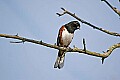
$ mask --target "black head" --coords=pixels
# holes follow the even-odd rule
[[[74,33],[75,30],[80,29],[80,23],[77,21],[72,21],[66,24],[65,25],[66,29],[71,33]]]

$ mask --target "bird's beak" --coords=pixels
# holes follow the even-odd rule
[[[80,26],[76,26],[78,27],[76,28],[80,30]]]

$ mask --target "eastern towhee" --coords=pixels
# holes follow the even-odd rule
[[[70,44],[73,38],[75,30],[80,29],[80,25],[78,21],[72,21],[64,25],[59,29],[59,33],[57,39],[57,46],[62,47],[66,47],[67,48]],[[64,66],[65,52],[61,50],[59,50],[58,55],[58,56],[54,65],[54,68],[57,68],[58,66],[59,69],[63,67]]]

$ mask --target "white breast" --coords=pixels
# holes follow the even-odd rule
[[[69,46],[69,45],[71,42],[73,38],[74,34],[68,32],[66,28],[65,27],[62,33],[62,39],[64,46]]]

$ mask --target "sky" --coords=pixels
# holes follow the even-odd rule
[[[13,44],[9,42],[12,41],[19,41],[12,39],[0,38],[0,80],[119,80],[120,78],[120,49],[115,49],[111,55],[105,60],[104,64],[101,64],[101,58],[99,58],[83,54],[75,53],[67,53],[65,57],[65,64],[63,68],[59,70],[60,69],[54,69],[53,66],[57,57],[57,50],[48,48],[43,46],[25,42],[25,44]],[[37,40],[41,40],[48,43],[53,44],[55,44],[58,33],[59,28],[63,25],[71,21],[76,20],[76,19],[66,14],[66,15],[59,17],[55,14],[58,12],[62,13],[61,7],[63,7],[68,10],[75,14],[82,19],[102,28],[111,31],[120,33],[120,17],[111,10],[105,3],[100,0],[69,0],[71,1],[65,0],[53,0],[55,1],[47,0],[0,0],[0,34],[5,34],[16,35],[18,32],[18,35],[24,37]],[[83,48],[82,41],[84,37],[86,41],[86,46],[88,50],[102,53],[102,52],[107,50],[108,48],[114,44],[119,43],[120,40],[119,37],[112,36],[94,29],[90,27],[87,25],[80,23],[81,25],[81,30],[76,31],[72,43],[71,42],[70,46],[72,49],[74,44],[77,48]],[[119,0],[109,0],[110,3],[115,6],[120,10],[120,2],[117,1]]]

